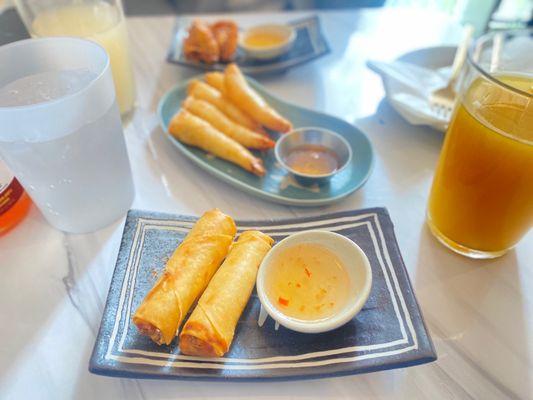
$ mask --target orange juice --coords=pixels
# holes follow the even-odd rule
[[[439,238],[451,246],[499,255],[517,243],[533,224],[533,104],[525,98],[479,77],[465,93],[461,103],[457,108],[450,124],[437,168],[429,201],[428,218],[429,225]],[[520,76],[498,76],[498,80],[527,92],[533,92],[533,78]]]
[[[90,3],[83,3],[67,4],[62,6],[41,11],[35,18],[31,26],[32,35],[37,37],[56,36],[76,36],[92,40],[100,44],[107,51],[110,61],[116,91],[117,101],[121,114],[126,114],[133,108],[135,99],[135,89],[133,71],[128,46],[128,41],[126,23],[120,10],[108,3],[101,1],[95,1]]]

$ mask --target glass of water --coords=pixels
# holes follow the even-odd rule
[[[78,38],[59,37],[18,41],[0,48],[0,154],[51,225],[63,231],[75,233],[91,232],[107,225],[124,215],[134,199],[134,187],[111,72],[109,58],[104,49],[94,42]]]

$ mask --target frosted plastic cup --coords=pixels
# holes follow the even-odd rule
[[[84,39],[65,37],[54,37],[19,41],[0,47],[0,144],[0,155],[24,187],[34,202],[51,225],[63,231],[75,233],[91,232],[110,224],[125,214],[134,199],[134,187],[107,52],[97,44]]]

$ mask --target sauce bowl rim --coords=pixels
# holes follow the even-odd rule
[[[276,159],[281,165],[285,169],[294,175],[296,175],[304,178],[317,179],[327,178],[331,177],[347,168],[351,163],[353,155],[353,151],[348,141],[343,136],[338,133],[328,129],[319,127],[314,127],[303,127],[294,129],[287,133],[282,135],[276,142],[274,149],[274,154]],[[323,174],[308,174],[297,171],[287,165],[281,154],[281,145],[286,138],[293,134],[307,130],[312,130],[319,131],[323,134],[332,135],[338,139],[348,151],[348,156],[342,166],[329,173]],[[326,146],[324,146],[333,152],[338,156],[336,151]]]

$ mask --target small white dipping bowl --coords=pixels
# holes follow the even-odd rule
[[[262,305],[270,316],[281,325],[294,331],[306,333],[320,333],[335,329],[347,323],[362,309],[369,296],[372,284],[372,272],[368,259],[360,247],[348,238],[333,232],[315,230],[317,231],[307,231],[294,234],[284,239],[274,246],[264,259],[259,268],[257,279],[257,293]],[[311,243],[324,246],[338,257],[346,269],[350,280],[351,295],[342,309],[332,316],[324,319],[307,321],[293,318],[286,315],[271,303],[266,293],[265,282],[273,259],[281,252],[288,248],[301,243]]]
[[[288,25],[282,24],[266,24],[264,25],[260,25],[247,29],[246,31],[239,35],[239,45],[244,52],[249,56],[253,58],[265,60],[274,58],[280,56],[288,51],[292,46],[296,38],[296,33],[294,28]],[[285,39],[279,44],[274,46],[264,47],[257,47],[246,45],[246,39],[250,34],[264,33],[266,34],[273,33],[281,36]]]

